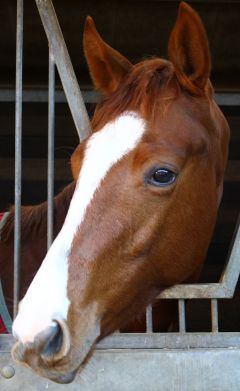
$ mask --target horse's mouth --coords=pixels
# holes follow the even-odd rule
[[[56,383],[63,384],[68,384],[73,382],[76,376],[81,376],[81,373],[84,369],[87,364],[93,353],[93,348],[89,350],[89,351],[82,363],[75,369],[69,372],[62,373],[57,371],[53,373],[52,371],[41,372],[40,375]]]
[[[15,361],[31,369],[39,375],[57,383],[67,384],[72,382],[75,378],[76,374],[81,372],[89,360],[99,334],[99,325],[96,324],[82,337],[78,343],[70,343],[68,352],[60,358],[59,355],[46,356],[42,350],[41,344],[39,342],[41,338],[37,338],[37,344],[33,343],[24,343],[17,341],[12,348],[12,356]]]
[[[63,374],[57,373],[56,375],[50,374],[49,375],[47,374],[42,375],[52,381],[56,383],[63,384],[68,384],[72,382],[73,382],[74,378],[75,380],[76,373],[79,371],[77,370]]]
[[[68,356],[63,360],[64,362],[60,362],[55,365],[47,365],[50,363],[42,361],[41,357],[35,356],[29,354],[27,358],[22,356],[22,348],[21,343],[17,342],[12,349],[12,356],[15,361],[20,364],[31,369],[33,371],[39,375],[48,379],[54,382],[62,384],[67,384],[73,382],[77,374],[80,374],[88,362],[92,354],[94,346],[94,343],[88,347],[88,351],[85,350],[85,356],[80,358],[78,365],[72,361],[68,360]]]

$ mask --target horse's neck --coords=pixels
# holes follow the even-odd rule
[[[22,241],[28,241],[35,238],[41,237],[46,235],[47,229],[47,211],[48,207],[47,202],[38,205],[32,206],[23,206],[21,209],[21,237]],[[60,230],[64,222],[71,200],[75,187],[75,182],[73,182],[62,190],[54,199],[54,236],[56,236]],[[1,231],[1,241],[5,242],[12,241],[14,236],[14,223],[15,209],[14,207],[10,210],[9,214]]]

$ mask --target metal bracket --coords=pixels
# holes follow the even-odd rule
[[[233,237],[233,243],[229,258],[224,269],[220,279],[220,283],[198,284],[188,284],[176,285],[164,291],[157,297],[163,299],[207,299],[232,298],[237,284],[240,272],[240,225],[238,221],[236,234]]]

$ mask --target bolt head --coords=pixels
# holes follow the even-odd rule
[[[12,378],[15,374],[15,370],[11,365],[8,365],[4,366],[1,370],[1,374],[4,378],[8,379]]]

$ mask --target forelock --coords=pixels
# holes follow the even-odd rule
[[[102,101],[97,105],[92,122],[95,131],[104,126],[108,122],[119,116],[125,111],[134,111],[139,113],[144,119],[149,119],[155,115],[155,107],[157,107],[161,96],[164,90],[172,83],[173,88],[176,90],[177,86],[172,65],[169,61],[158,58],[154,58],[140,62],[131,69],[119,86],[112,94],[102,99]]]

